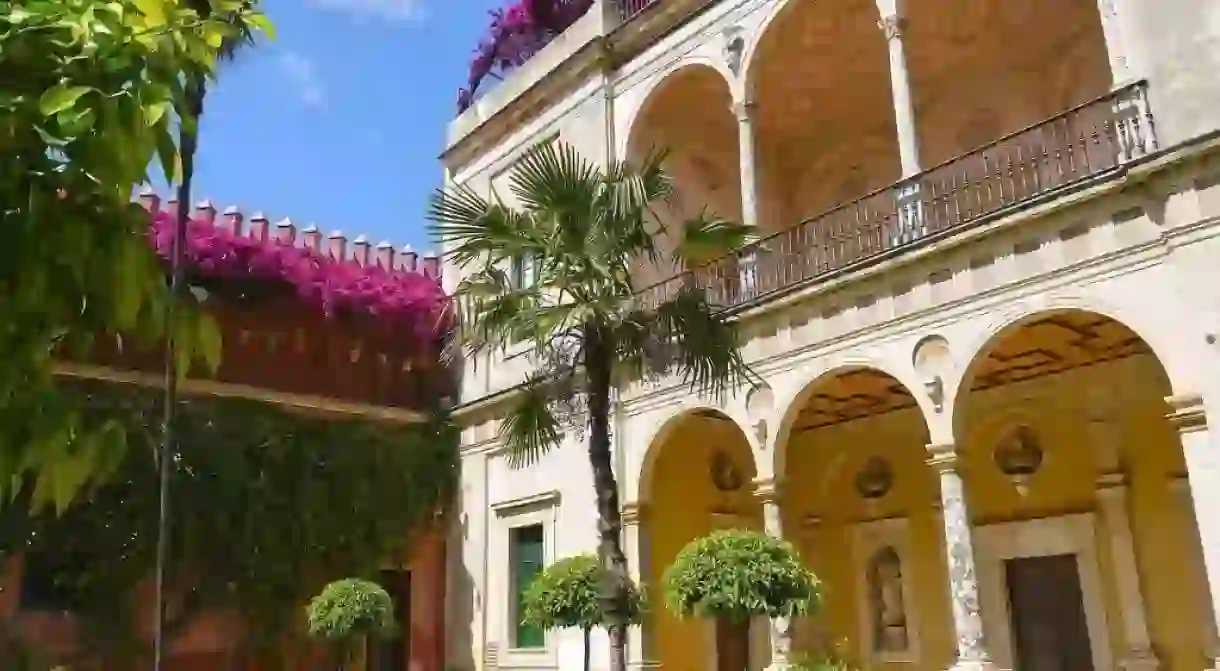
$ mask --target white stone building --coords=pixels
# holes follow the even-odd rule
[[[653,584],[682,544],[719,526],[751,526],[790,538],[825,584],[825,608],[790,627],[757,623],[748,631],[676,619],[660,608],[630,638],[632,665],[687,670],[782,664],[789,643],[796,653],[837,649],[858,668],[1217,669],[1220,598],[1220,143],[1220,2],[1199,0],[598,0],[600,4],[451,123],[444,159],[449,180],[500,193],[516,158],[537,143],[561,138],[597,160],[630,158],[666,146],[685,203],[755,224],[771,236],[700,273],[710,292],[738,317],[748,359],[767,385],[719,404],[699,399],[676,381],[620,390],[613,422],[628,556],[642,583]],[[463,425],[460,515],[450,556],[448,665],[456,669],[574,669],[581,663],[578,631],[538,635],[516,625],[516,595],[534,565],[594,549],[595,515],[587,453],[577,438],[527,471],[508,469],[497,441],[497,424],[527,368],[523,356],[468,365],[458,414]],[[597,638],[593,667],[606,665],[605,640]],[[664,279],[666,272],[640,267],[640,278]]]

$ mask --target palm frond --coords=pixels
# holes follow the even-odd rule
[[[458,268],[464,268],[472,264],[493,264],[530,254],[545,252],[545,241],[539,239],[534,221],[524,213],[515,211],[498,202],[485,198],[466,185],[455,185],[445,189],[438,189],[432,196],[427,213],[431,236],[448,247],[446,254]]]
[[[706,264],[748,244],[757,239],[753,227],[731,221],[705,211],[698,216],[682,224],[679,239],[671,254],[671,260],[674,266],[692,269]]]
[[[521,468],[534,464],[553,449],[559,446],[563,436],[562,423],[553,410],[554,382],[542,376],[534,376],[522,387],[515,400],[515,404],[509,411],[499,428],[499,436],[506,449],[508,465],[513,468]]]
[[[671,359],[669,364],[696,393],[719,398],[727,391],[745,385],[753,385],[759,382],[757,376],[744,361],[739,348],[735,326],[723,312],[717,310],[709,303],[703,290],[693,285],[684,288],[672,299],[661,304],[656,311],[656,327],[654,337],[665,345],[656,350]]]
[[[468,355],[476,355],[490,348],[499,347],[533,337],[535,325],[532,317],[544,303],[545,298],[536,287],[512,287],[506,272],[494,265],[488,265],[460,280],[453,295],[462,313],[460,338]]]
[[[510,177],[509,188],[521,206],[539,220],[539,227],[551,236],[561,238],[565,248],[575,251],[583,243],[595,218],[596,198],[603,178],[596,165],[585,159],[571,144],[551,142],[534,147],[520,159]]]

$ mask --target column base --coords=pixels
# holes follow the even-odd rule
[[[1117,667],[1125,671],[1158,671],[1161,667],[1161,662],[1151,650],[1143,649],[1138,650],[1132,650],[1117,661]]]
[[[973,659],[969,660],[958,660],[955,664],[950,667],[948,671],[1001,671],[997,665],[989,659]]]

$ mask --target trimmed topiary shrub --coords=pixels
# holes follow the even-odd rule
[[[820,601],[821,584],[817,577],[802,564],[796,551],[787,541],[751,531],[731,530],[715,532],[688,544],[665,572],[664,581],[667,606],[680,617],[726,618],[735,621],[743,621],[753,617],[786,618],[804,614],[817,607]]]
[[[562,559],[550,565],[535,577],[521,599],[522,615],[526,623],[544,629],[581,628],[584,639],[584,669],[589,669],[590,633],[593,628],[604,624],[604,615],[600,599],[602,581],[607,577],[607,572],[596,555],[584,554]],[[645,609],[644,594],[633,585],[629,589],[629,611],[633,622],[638,622]]]
[[[392,635],[396,627],[392,598],[382,587],[371,581],[349,578],[329,583],[307,606],[308,629],[310,636],[328,641],[333,644],[340,665],[352,662],[359,649],[359,645],[368,637],[377,638]]]

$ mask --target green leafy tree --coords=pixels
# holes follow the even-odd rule
[[[147,170],[158,155],[165,166],[175,166],[174,113],[186,109],[185,74],[212,71],[223,44],[232,37],[234,16],[257,30],[266,20],[244,4],[226,0],[219,15],[204,15],[180,0],[0,0],[0,220],[6,235],[0,250],[0,348],[5,352],[0,371],[0,491],[11,496],[28,473],[40,480],[32,505],[64,507],[89,482],[113,470],[125,442],[114,427],[88,432],[54,388],[53,358],[65,346],[84,347],[95,334],[112,333],[153,343],[173,329],[187,357],[205,340],[194,333],[198,319],[177,320],[171,330],[165,320],[166,289],[162,267],[148,247],[148,216],[129,201],[136,186],[147,181]]]
[[[259,668],[272,669],[301,622],[301,606],[334,577],[373,574],[387,557],[403,557],[416,534],[429,532],[453,493],[456,480],[456,432],[443,416],[425,424],[391,425],[370,421],[313,417],[242,399],[192,398],[179,404],[180,440],[173,478],[176,514],[170,538],[166,638],[171,643],[205,612],[219,610],[244,616],[240,657],[259,658]],[[80,410],[86,426],[120,425],[131,444],[115,474],[103,485],[87,489],[62,515],[17,504],[0,510],[0,556],[20,552],[69,589],[84,641],[80,656],[109,662],[108,668],[136,669],[148,642],[134,637],[142,610],[132,597],[154,571],[158,519],[157,454],[161,397],[158,391],[97,382],[61,383],[62,391]],[[30,496],[34,484],[28,481],[18,498]]]
[[[590,666],[590,636],[592,628],[605,626],[607,620],[600,597],[601,586],[606,582],[606,569],[595,554],[583,554],[562,559],[547,567],[533,579],[522,598],[521,606],[524,622],[544,629],[567,628],[579,628],[583,636],[583,668],[587,671]],[[630,589],[628,615],[632,622],[637,622],[645,610],[643,594],[633,584]]]
[[[815,575],[804,566],[792,545],[786,541],[753,531],[725,530],[691,541],[677,556],[663,576],[667,607],[681,617],[724,618],[738,623],[756,617],[779,619],[805,614],[819,604],[821,584]]]
[[[382,587],[370,581],[354,578],[347,578],[330,583],[310,602],[306,610],[310,635],[331,642],[336,648],[336,661],[342,666],[353,662],[359,654],[359,645],[369,638],[377,638],[391,635],[396,627],[392,599]]]
[[[709,256],[712,248],[725,251],[746,241],[748,228],[705,215],[665,231],[653,210],[675,198],[674,185],[662,167],[663,154],[652,155],[637,166],[619,162],[602,169],[582,158],[571,145],[551,142],[526,153],[510,176],[510,189],[520,208],[511,208],[462,184],[437,192],[429,210],[432,230],[463,277],[455,291],[464,312],[458,340],[471,360],[520,342],[528,343],[538,367],[518,390],[500,432],[515,466],[529,465],[560,444],[565,430],[585,420],[598,516],[598,555],[608,571],[601,596],[611,648],[611,670],[625,670],[625,633],[629,620],[629,573],[622,548],[618,488],[613,470],[609,418],[613,389],[648,374],[676,372],[698,393],[717,396],[753,379],[739,352],[734,326],[710,302],[692,274],[659,301],[639,300],[632,274],[640,260],[688,265]],[[533,281],[513,282],[511,268],[533,265]],[[677,242],[668,255],[661,246],[662,235]]]

